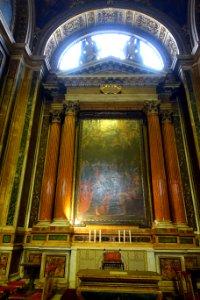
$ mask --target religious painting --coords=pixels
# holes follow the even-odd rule
[[[9,257],[9,253],[0,253],[0,275],[6,275],[6,271]]]
[[[177,257],[169,258],[170,257],[166,258],[160,258],[160,267],[161,275],[163,280],[169,280],[167,281],[177,280],[177,272],[182,270],[181,267],[181,259]]]
[[[45,270],[47,270],[53,266],[54,266],[58,267],[56,268],[54,277],[59,278],[64,278],[65,274],[65,270],[66,258],[65,256],[59,256],[47,255],[46,258],[45,266]]]
[[[87,223],[122,224],[131,224],[147,226],[149,219],[149,215],[147,201],[147,196],[144,149],[143,138],[143,119],[104,119],[84,119],[80,120],[80,125],[78,155],[76,197],[76,221]]]

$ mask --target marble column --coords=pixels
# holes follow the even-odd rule
[[[156,102],[148,102],[145,106],[146,114],[147,112],[148,126],[149,147],[150,151],[150,161],[151,167],[152,183],[153,201],[154,207],[155,225],[164,224],[166,225],[171,223],[170,214],[168,195],[167,182],[165,170],[164,157],[163,152],[161,130],[159,121],[158,110],[158,106]]]
[[[75,131],[76,113],[78,110],[78,102],[67,102],[65,105],[65,118],[62,130],[61,141],[60,154],[59,161],[57,182],[56,195],[54,214],[54,222],[62,224],[64,223],[68,224],[70,219],[71,207],[72,193],[73,175],[74,161],[75,139]]]
[[[170,204],[172,217],[172,221],[178,225],[186,225],[186,217],[184,204],[184,200],[182,186],[181,176],[180,171],[177,151],[175,137],[174,127],[172,121],[172,115],[169,111],[162,114],[162,127],[163,143],[165,158],[165,162],[167,174],[168,182],[168,186],[170,198]]]
[[[53,215],[54,197],[55,197],[56,183],[57,176],[58,160],[60,143],[61,127],[61,112],[57,111],[52,111],[50,114],[50,127],[48,143],[47,150],[45,168],[44,172],[42,189],[41,196],[41,200],[39,218],[39,222],[45,222],[49,223],[52,219]]]

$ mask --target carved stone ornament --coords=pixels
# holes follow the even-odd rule
[[[50,61],[53,54],[56,49],[62,42],[67,37],[71,36],[78,31],[82,30],[100,25],[111,24],[116,24],[127,25],[138,28],[145,31],[149,33],[159,40],[167,50],[172,58],[172,60],[175,58],[179,51],[175,39],[170,31],[161,23],[155,19],[147,15],[137,11],[125,9],[109,7],[107,8],[94,10],[82,13],[66,21],[62,24],[53,32],[48,41],[44,50],[44,54],[49,61]]]
[[[100,88],[100,91],[104,94],[117,94],[121,93],[122,87],[122,86],[114,84],[104,84],[106,85],[102,85]]]
[[[161,113],[161,119],[162,123],[167,122],[172,123],[173,121],[173,113],[170,111],[165,111]]]
[[[69,101],[64,104],[65,113],[67,114],[68,113],[73,113],[71,112],[76,113],[79,111],[79,102],[77,101]]]
[[[146,113],[147,114],[158,114],[159,104],[158,102],[154,101],[149,101],[151,102],[146,102],[144,105],[144,110]]]
[[[61,123],[62,119],[62,112],[60,111],[54,110],[56,111],[51,111],[50,114],[50,123]]]
[[[111,76],[107,75],[103,75],[99,74],[101,75],[94,75],[78,76],[80,75],[67,76],[59,77],[59,82],[63,83],[65,86],[70,87],[80,86],[83,87],[103,86],[108,84],[124,86],[138,86],[142,87],[149,86],[157,87],[158,83],[163,80],[164,80],[165,76],[166,75],[160,74],[154,76],[146,74],[142,75],[138,74],[138,75],[114,74]]]

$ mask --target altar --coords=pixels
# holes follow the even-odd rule
[[[144,299],[151,299],[162,300],[162,293],[163,292],[159,291],[158,283],[161,279],[160,275],[156,272],[144,271],[135,271],[113,270],[95,270],[86,269],[78,271],[77,275],[80,280],[79,285],[77,289],[77,294],[81,300],[93,300],[91,299],[100,300],[121,300]]]

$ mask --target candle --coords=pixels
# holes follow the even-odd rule
[[[118,230],[118,241],[120,244],[120,230]]]
[[[101,242],[101,230],[99,230],[99,242]]]
[[[89,243],[91,240],[91,230],[89,230]]]
[[[124,229],[123,234],[124,244],[125,242],[125,238],[126,234]]]
[[[131,230],[129,230],[129,238],[131,244]]]

